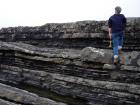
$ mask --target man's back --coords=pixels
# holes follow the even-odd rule
[[[115,33],[123,31],[125,27],[126,23],[126,19],[124,15],[122,14],[114,14],[114,15],[110,17],[108,23],[110,28],[112,29],[112,33]]]

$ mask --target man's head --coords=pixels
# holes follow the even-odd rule
[[[116,14],[120,14],[122,9],[120,8],[122,7],[119,6],[115,7],[115,12]]]

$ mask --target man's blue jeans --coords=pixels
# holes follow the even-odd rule
[[[122,48],[124,35],[124,32],[120,32],[116,33],[112,33],[113,49],[113,53],[115,59],[116,58],[119,56],[119,51],[118,50]]]

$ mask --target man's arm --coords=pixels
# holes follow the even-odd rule
[[[112,25],[112,20],[109,18],[108,24],[109,28],[108,29],[110,42],[109,40],[109,48],[113,47],[112,46],[112,40],[111,42],[112,36],[112,27],[111,29]]]
[[[111,41],[112,35],[112,28],[111,28],[112,26],[112,22],[111,18],[109,18],[108,23],[109,29],[108,27],[109,37]]]
[[[112,29],[110,28],[108,28],[109,35],[110,41],[112,37]]]
[[[125,30],[127,22],[127,20],[125,16],[123,14],[123,20],[124,30]]]

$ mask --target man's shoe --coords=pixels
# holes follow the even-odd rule
[[[114,58],[114,63],[115,65],[118,64],[119,61],[118,58]]]

